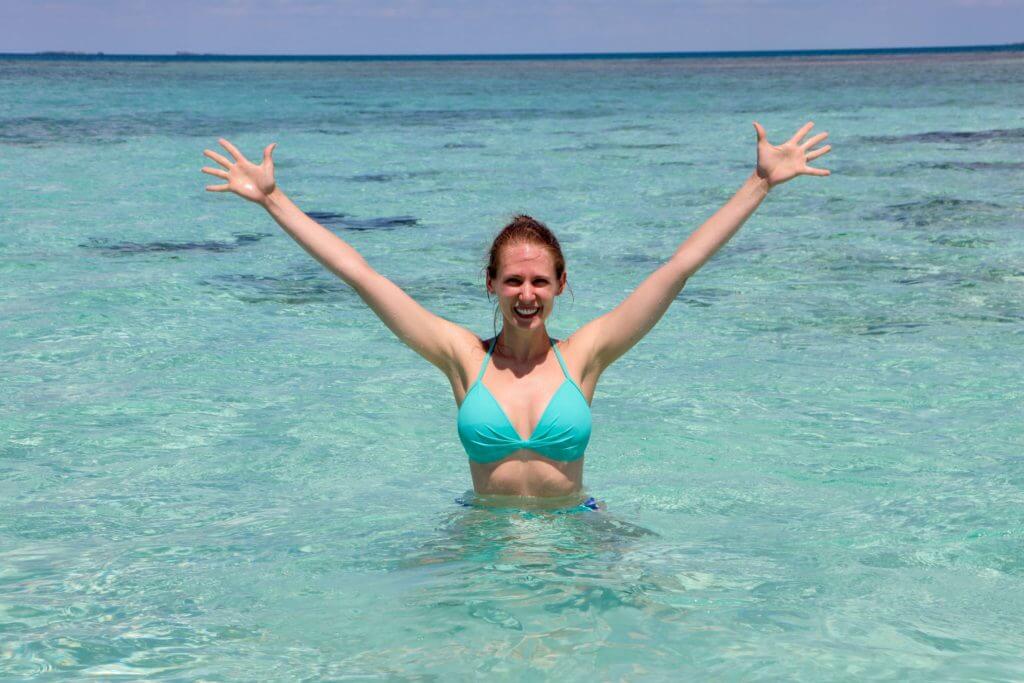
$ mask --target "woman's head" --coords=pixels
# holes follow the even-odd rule
[[[498,296],[498,304],[506,323],[522,329],[541,327],[553,308],[554,298],[562,293],[566,284],[565,263],[560,244],[552,232],[542,223],[526,215],[517,215],[495,238],[490,249],[487,270],[487,291]]]

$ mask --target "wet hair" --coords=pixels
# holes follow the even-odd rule
[[[506,246],[528,243],[536,244],[545,248],[550,252],[554,260],[556,280],[560,280],[565,269],[565,260],[558,240],[546,225],[528,215],[521,214],[515,216],[496,236],[489,251],[489,260],[486,268],[488,276],[492,279],[497,279],[498,266],[501,250]]]

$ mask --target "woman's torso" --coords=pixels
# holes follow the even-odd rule
[[[583,371],[583,360],[569,342],[555,342],[565,364],[564,371],[553,348],[538,362],[529,367],[522,365],[515,366],[507,360],[487,355],[492,341],[486,339],[465,349],[458,359],[454,374],[449,378],[457,404],[461,408],[470,391],[486,391],[498,404],[501,414],[518,436],[532,435],[546,413],[556,393],[565,392],[570,396],[559,396],[559,400],[570,400],[572,391],[577,391],[576,402],[580,392],[587,405],[587,428],[589,436],[589,409],[597,379],[586,377]],[[551,458],[527,448],[519,448],[493,462],[469,461],[475,492],[482,494],[553,497],[574,494],[582,489],[583,456],[568,460]],[[484,386],[473,388],[479,378]]]

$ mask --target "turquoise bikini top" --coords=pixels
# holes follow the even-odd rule
[[[552,460],[571,461],[583,456],[591,434],[591,412],[581,389],[571,378],[557,346],[549,339],[565,378],[550,400],[534,430],[528,439],[521,439],[502,408],[482,381],[496,342],[497,336],[491,343],[478,376],[458,410],[456,431],[471,461],[483,463],[495,462],[520,449],[529,449]]]

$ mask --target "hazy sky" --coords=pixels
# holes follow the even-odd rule
[[[376,0],[0,0],[0,52],[59,50],[118,53],[172,53],[178,51],[248,54],[401,54],[753,50],[985,44],[1024,42],[1024,0]]]

